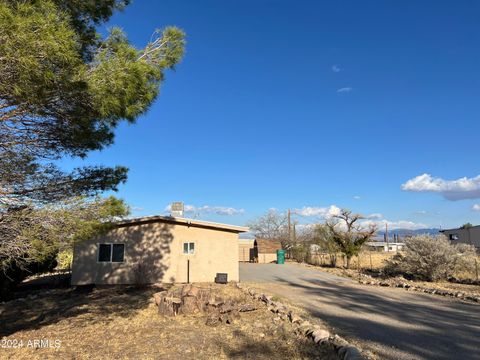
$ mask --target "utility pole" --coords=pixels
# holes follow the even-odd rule
[[[288,239],[290,243],[291,241],[291,212],[289,208],[288,210]]]
[[[388,225],[389,224],[385,223],[385,236],[387,244],[387,253],[389,250],[389,244],[388,229]]]

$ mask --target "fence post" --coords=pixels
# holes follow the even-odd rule
[[[480,280],[479,279],[478,265],[477,258],[475,258],[475,267],[476,277],[476,281]]]

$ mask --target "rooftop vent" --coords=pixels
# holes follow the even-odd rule
[[[184,203],[182,202],[173,202],[171,205],[171,216],[176,217],[183,217],[184,213]]]

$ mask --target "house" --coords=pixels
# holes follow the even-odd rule
[[[376,251],[393,252],[402,251],[405,245],[405,243],[401,242],[396,242],[374,241],[370,241],[372,242],[367,242],[365,245],[366,249],[372,251]]]
[[[254,255],[258,263],[267,263],[276,262],[277,258],[277,250],[283,249],[280,241],[269,239],[264,239],[256,238],[254,242]]]
[[[254,239],[239,239],[239,262],[250,262],[254,260]]]
[[[440,233],[442,233],[449,239],[452,244],[461,243],[470,244],[468,245],[473,245],[477,248],[480,248],[480,225],[475,226],[464,226],[459,228],[440,230]]]
[[[247,232],[248,228],[244,227],[170,216],[151,216],[121,221],[114,224],[112,229],[105,234],[75,245],[72,268],[72,285],[91,284],[116,284],[192,282],[213,282],[217,273],[227,273],[229,281],[239,281],[238,246],[238,233]]]

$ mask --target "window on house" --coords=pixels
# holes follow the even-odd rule
[[[124,260],[124,244],[112,244],[112,262],[123,262]]]
[[[183,253],[186,254],[194,254],[195,248],[195,243],[191,242],[190,243],[186,242],[184,243],[183,244]]]
[[[456,234],[450,234],[449,237],[450,240],[458,240],[458,235]]]
[[[99,244],[99,252],[98,261],[101,262],[110,262],[111,258],[111,244]]]
[[[99,248],[98,259],[99,262],[124,262],[124,254],[125,244],[99,244]]]

